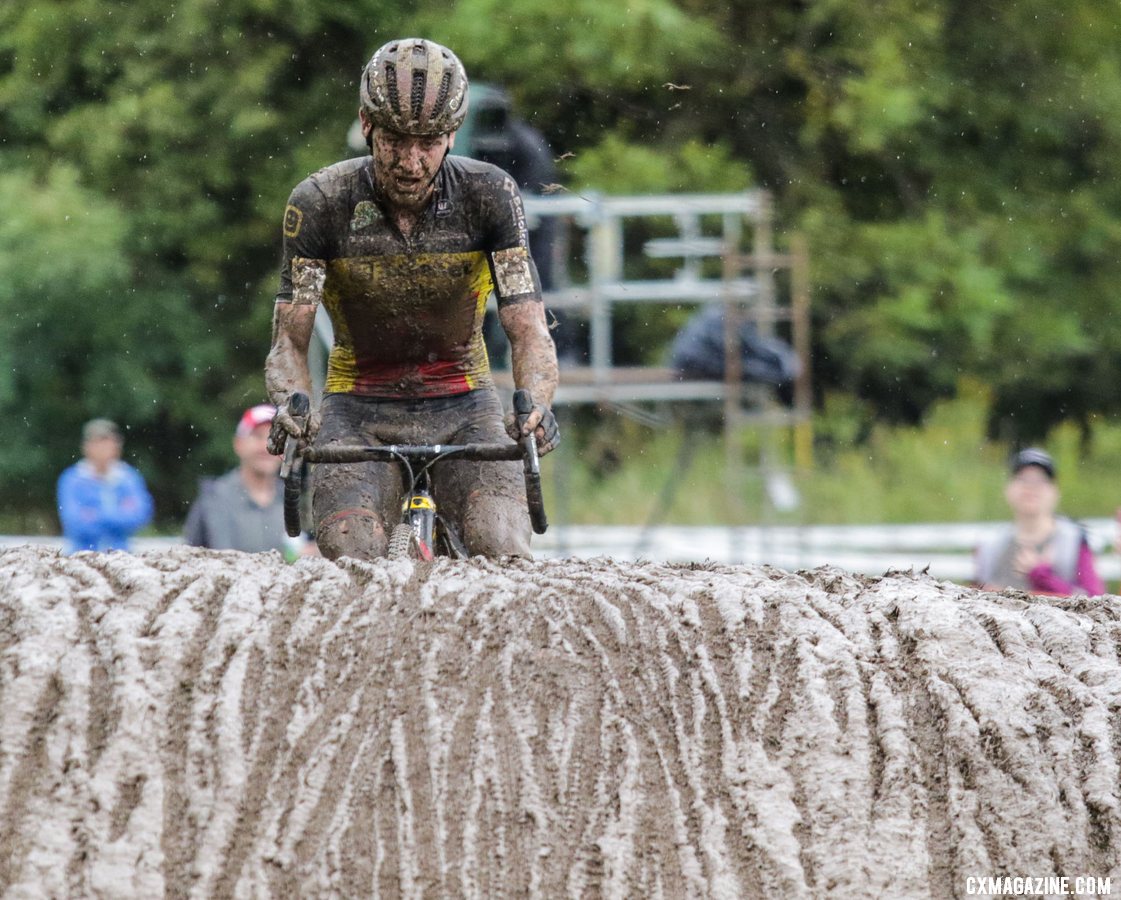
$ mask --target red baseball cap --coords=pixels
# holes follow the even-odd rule
[[[236,436],[241,437],[249,435],[258,426],[271,423],[276,415],[276,408],[270,404],[259,404],[248,409],[244,412],[236,428]]]

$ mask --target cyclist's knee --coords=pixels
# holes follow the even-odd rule
[[[524,502],[498,502],[500,498],[489,498],[490,503],[476,495],[471,497],[463,523],[463,539],[469,554],[489,557],[512,556],[532,558],[530,547],[530,526]]]
[[[369,509],[355,508],[332,513],[324,517],[317,525],[316,534],[317,544],[323,556],[332,560],[345,556],[360,559],[370,559],[385,556],[387,551],[387,538],[384,526],[379,516]]]

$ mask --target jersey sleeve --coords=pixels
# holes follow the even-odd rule
[[[282,223],[283,243],[283,256],[279,289],[276,295],[276,302],[289,302],[300,299],[301,289],[305,284],[313,288],[318,280],[303,277],[303,273],[309,266],[318,271],[323,270],[323,261],[330,256],[327,236],[330,232],[327,206],[323,195],[310,178],[300,183],[291,194],[285,209]]]
[[[527,300],[541,300],[541,287],[538,273],[530,252],[527,222],[521,194],[514,179],[502,172],[493,187],[494,195],[492,199],[493,220],[487,256],[495,288],[495,294],[499,306]]]

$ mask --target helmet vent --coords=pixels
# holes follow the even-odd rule
[[[441,114],[445,108],[450,90],[452,78],[452,73],[449,71],[445,71],[442,76],[434,105],[434,109],[437,115]]]
[[[386,88],[388,95],[389,103],[392,109],[399,112],[401,109],[397,85],[396,72],[396,66],[392,63],[386,63],[385,69],[386,75]]]
[[[412,74],[411,95],[411,115],[413,119],[417,120],[421,118],[423,112],[426,81],[426,74],[422,71],[414,70]]]

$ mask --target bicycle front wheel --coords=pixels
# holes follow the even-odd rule
[[[432,560],[433,556],[431,549],[425,546],[420,540],[415,529],[408,523],[400,523],[394,529],[391,535],[388,547],[388,559]]]

